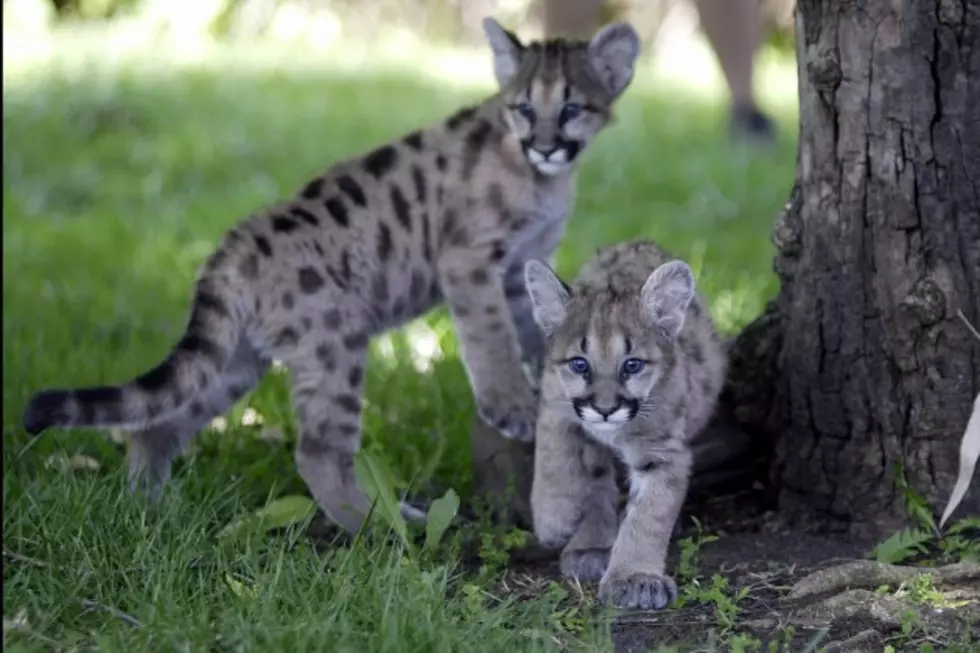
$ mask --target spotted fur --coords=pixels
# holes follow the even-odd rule
[[[726,369],[725,349],[698,294],[689,267],[648,242],[631,242],[602,249],[583,269],[572,287],[568,287],[541,260],[526,263],[526,281],[535,319],[547,335],[547,352],[537,433],[531,500],[535,534],[544,545],[562,549],[561,567],[566,575],[600,582],[600,597],[622,608],[662,608],[676,597],[676,584],[665,572],[666,548],[686,493],[691,465],[690,440],[708,423],[721,389]],[[630,498],[621,525],[616,467],[626,467],[630,485]]]
[[[259,212],[231,229],[200,271],[185,334],[167,358],[155,368],[124,385],[38,392],[29,402],[23,418],[25,429],[34,434],[51,427],[112,426],[134,430],[129,456],[132,483],[157,491],[170,475],[171,460],[201,428],[255,386],[273,359],[282,361],[291,373],[293,402],[302,428],[294,460],[322,510],[351,532],[358,530],[369,505],[355,481],[352,462],[359,448],[364,369],[370,338],[425,312],[444,300],[448,304],[461,342],[464,361],[481,417],[509,437],[531,439],[537,401],[520,362],[540,354],[541,342],[523,285],[523,263],[530,257],[550,257],[560,239],[571,208],[579,155],[610,121],[613,104],[630,83],[640,41],[627,24],[609,25],[588,42],[553,40],[525,44],[489,17],[484,24],[500,89],[480,105],[462,109],[444,121],[335,164],[288,199]]]

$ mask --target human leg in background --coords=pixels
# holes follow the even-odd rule
[[[762,29],[758,0],[694,0],[699,13],[701,27],[714,51],[729,88],[731,105],[731,128],[733,136],[765,141],[774,139],[774,128],[771,119],[760,111],[755,101],[753,82],[754,58],[760,42]],[[539,0],[544,30],[547,35],[586,38],[603,23],[607,10],[607,0]]]
[[[729,88],[732,108],[731,127],[734,135],[771,141],[774,135],[774,129],[770,118],[760,111],[755,101],[754,84],[754,58],[760,42],[762,29],[759,8],[759,0],[694,0],[699,13],[701,27],[713,48]]]

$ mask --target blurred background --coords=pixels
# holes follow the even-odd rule
[[[5,527],[42,521],[37,493],[69,489],[44,481],[65,471],[116,473],[122,466],[122,450],[99,433],[56,434],[31,442],[16,425],[25,400],[38,387],[118,382],[142,372],[162,357],[182,331],[195,272],[224,230],[256,209],[295,192],[332,162],[370,149],[494,92],[491,62],[479,22],[489,14],[527,39],[542,34],[541,7],[530,0],[6,0],[3,4],[3,267],[4,417]],[[617,120],[584,155],[576,208],[557,258],[560,273],[571,276],[599,244],[649,236],[690,262],[721,330],[732,334],[756,316],[776,289],[769,232],[794,180],[798,104],[790,1],[766,0],[761,5],[765,39],[755,59],[755,99],[776,127],[769,144],[747,145],[729,137],[729,91],[691,3],[680,0],[616,0],[603,17],[632,20],[646,41],[634,82],[617,106]],[[387,457],[404,488],[453,487],[464,495],[470,486],[468,435],[473,406],[446,311],[439,310],[375,341],[366,381],[365,446]],[[226,482],[238,487],[229,513],[285,490],[304,492],[284,441],[296,435],[282,374],[273,374],[197,443],[185,463],[209,474],[178,476],[189,501]],[[217,437],[229,429],[257,437]]]

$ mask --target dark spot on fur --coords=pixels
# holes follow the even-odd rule
[[[227,307],[222,299],[208,291],[202,289],[198,291],[195,299],[192,317],[192,323],[197,324],[202,318],[202,313],[206,312],[210,312],[223,317],[227,317],[229,312]]]
[[[593,465],[589,470],[590,476],[594,479],[600,479],[604,477],[607,472],[607,467],[600,465]]]
[[[188,332],[177,344],[176,349],[186,352],[198,354],[208,359],[213,363],[218,364],[224,361],[225,352],[223,348],[218,344],[206,337]]]
[[[313,244],[314,251],[319,255],[322,256],[324,255],[324,250],[322,246],[319,241],[314,241]]]
[[[354,204],[360,207],[365,207],[367,204],[366,196],[360,184],[349,175],[341,175],[337,180],[337,185],[341,192],[348,196]]]
[[[461,304],[457,304],[452,307],[452,311],[457,317],[464,318],[468,317],[471,313],[470,308],[466,305]]]
[[[373,298],[378,302],[385,303],[389,300],[389,289],[387,279],[384,275],[379,273],[373,277],[371,285]]]
[[[473,118],[476,113],[476,107],[467,107],[461,109],[451,116],[446,122],[446,126],[449,131],[455,131],[466,122]]]
[[[349,413],[354,414],[358,414],[361,409],[361,401],[358,396],[351,394],[341,394],[334,397],[334,400],[337,405]]]
[[[662,467],[664,462],[656,460],[650,460],[648,461],[641,461],[639,465],[634,466],[634,470],[641,473],[650,473]]]
[[[478,285],[480,286],[488,284],[490,280],[490,276],[486,269],[482,268],[475,268],[470,275],[470,279],[474,285]]]
[[[356,388],[361,385],[363,378],[363,369],[359,366],[352,366],[348,373],[348,382],[351,387]]]
[[[497,263],[504,259],[506,255],[506,247],[503,241],[498,240],[493,243],[490,258],[491,262]]]
[[[452,209],[449,209],[444,213],[441,231],[440,235],[441,239],[450,240],[450,241],[454,240],[455,233],[458,227],[457,223],[458,217],[456,211]]]
[[[342,323],[342,315],[338,309],[329,309],[324,314],[323,321],[326,328],[330,330],[335,330],[339,328]]]
[[[336,353],[333,347],[325,343],[322,343],[316,347],[315,352],[316,357],[326,371],[333,371],[336,367]]]
[[[159,391],[171,383],[173,379],[175,370],[174,369],[173,358],[169,358],[135,380],[135,384],[144,391],[150,393],[154,393]],[[80,399],[83,391],[79,391],[75,393]]]
[[[330,197],[323,204],[335,222],[342,227],[349,227],[349,217],[347,209],[344,205],[339,197]]]
[[[296,330],[291,327],[285,327],[280,331],[276,337],[276,346],[287,347],[295,346],[299,340],[299,335]]]
[[[259,250],[263,255],[267,257],[271,257],[273,252],[270,244],[267,238],[263,236],[259,235],[254,235],[254,241]]]
[[[341,277],[345,284],[351,280],[352,274],[349,252],[345,250],[342,255],[341,260]]]
[[[408,135],[403,139],[406,144],[411,148],[416,151],[421,151],[423,146],[422,135],[420,131],[414,131]]]
[[[448,165],[448,161],[446,157],[442,154],[438,154],[435,159],[437,169],[441,172],[445,172]]]
[[[301,455],[313,458],[317,458],[322,457],[332,452],[334,448],[330,441],[329,437],[315,437],[309,432],[305,430],[300,437],[297,447]],[[326,428],[328,434],[331,427],[329,422],[324,422],[317,428],[321,430]]]
[[[253,253],[245,257],[239,264],[239,273],[246,279],[255,279],[258,275],[258,255]]]
[[[297,217],[311,226],[319,226],[319,220],[317,217],[307,210],[299,207],[295,207],[291,210],[291,214]]]
[[[359,432],[359,428],[356,424],[346,423],[342,423],[337,425],[337,431],[342,435],[347,437],[351,437],[356,436]]]
[[[406,303],[403,297],[397,297],[394,302],[391,310],[393,315],[398,318],[403,317],[406,311]]]
[[[412,175],[417,201],[421,203],[425,203],[427,196],[427,191],[425,175],[422,169],[418,166],[413,166],[412,171]]]
[[[313,294],[317,292],[323,287],[325,282],[323,276],[313,267],[308,266],[300,269],[298,275],[299,289],[306,294]]]
[[[390,196],[395,216],[398,222],[406,231],[411,232],[412,228],[411,217],[411,210],[407,200],[399,187],[393,185],[390,190]]]
[[[311,200],[317,199],[320,195],[323,184],[323,178],[317,178],[312,181],[302,190],[301,195],[303,198]]]
[[[430,216],[426,211],[421,217],[423,236],[423,257],[426,262],[431,261],[433,255],[432,248],[431,235]]]
[[[318,425],[317,429],[319,437],[323,440],[329,439],[330,434],[332,430],[332,423],[328,420],[324,420]]]
[[[273,231],[279,233],[289,233],[296,229],[299,225],[295,220],[285,216],[275,216],[272,220]]]
[[[486,199],[489,207],[498,214],[504,212],[506,207],[506,201],[503,188],[500,183],[492,183],[488,189]]]
[[[495,334],[500,333],[505,330],[505,325],[502,321],[495,320],[486,325],[486,329],[488,333]]]
[[[492,304],[487,304],[489,305],[484,306],[484,313],[489,316],[496,315],[499,313],[499,309],[496,305]]]
[[[204,405],[199,401],[192,401],[189,405],[188,409],[189,413],[192,418],[197,419],[201,418],[205,413]]]
[[[380,179],[396,165],[398,157],[397,151],[390,145],[386,145],[376,149],[365,157],[363,161],[363,168],[376,179]]]
[[[482,120],[467,135],[465,141],[465,148],[463,156],[462,174],[462,178],[466,180],[470,179],[479,161],[481,155],[490,137],[493,130],[492,126],[488,121]]]
[[[526,290],[522,282],[520,283],[510,284],[505,286],[504,291],[505,297],[509,300],[527,299],[527,295]]]
[[[282,307],[286,310],[291,310],[294,305],[294,297],[292,293],[287,291],[283,293],[281,300]]]
[[[368,345],[368,336],[364,333],[356,333],[343,337],[343,343],[346,348],[350,350],[363,350]]]
[[[307,316],[303,316],[301,319],[301,326],[305,333],[307,333],[311,330],[312,326],[312,320]]]
[[[381,262],[387,262],[390,257],[393,247],[392,235],[389,227],[382,222],[379,226],[376,243],[376,250],[378,258]]]

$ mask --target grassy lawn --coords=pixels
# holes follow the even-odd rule
[[[163,45],[116,47],[95,39],[62,38],[17,58],[4,51],[3,180],[4,642],[12,650],[222,650],[441,651],[610,650],[608,621],[599,611],[567,611],[577,589],[555,582],[522,596],[500,590],[505,578],[497,560],[503,534],[485,543],[483,573],[460,568],[456,533],[438,553],[410,559],[397,545],[370,540],[323,550],[297,530],[219,541],[219,529],[279,496],[306,492],[291,462],[295,427],[282,377],[273,373],[179,462],[164,501],[150,507],[132,499],[124,489],[123,449],[102,433],[50,433],[32,442],[17,425],[27,395],[44,386],[119,382],[157,362],[181,333],[196,268],[227,226],[260,206],[293,191],[332,160],[358,152],[444,115],[490,89],[489,61],[482,52],[468,56],[475,68],[450,70],[446,52],[388,56],[368,66],[369,56],[223,47],[177,54]],[[763,70],[763,98],[780,121],[781,139],[776,149],[752,152],[731,147],[726,140],[726,112],[715,74],[696,89],[645,62],[619,109],[619,121],[587,153],[576,210],[558,260],[562,271],[572,275],[598,244],[650,236],[692,262],[720,326],[731,333],[750,320],[775,290],[768,233],[792,183],[796,132],[794,63],[769,55]],[[400,482],[423,496],[451,486],[466,500],[470,489],[467,429],[473,408],[451,326],[441,310],[374,343],[367,378],[364,446],[386,459]]]

